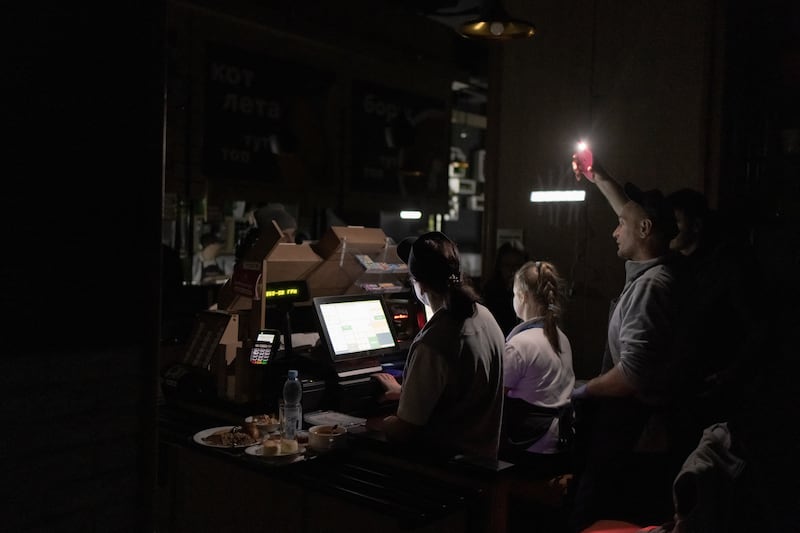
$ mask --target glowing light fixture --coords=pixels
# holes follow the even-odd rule
[[[585,190],[549,190],[547,191],[532,191],[530,195],[530,202],[535,203],[570,202],[581,202],[585,200]]]
[[[502,5],[501,0],[484,0],[479,18],[467,21],[461,27],[460,32],[462,36],[475,39],[494,40],[506,40],[532,38],[537,31],[533,23],[510,17]]]
[[[421,219],[422,215],[422,211],[412,210],[405,210],[400,212],[400,219],[413,220]]]

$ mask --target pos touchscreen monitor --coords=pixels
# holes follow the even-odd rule
[[[382,296],[378,294],[353,294],[349,295],[318,297],[314,298],[313,302],[320,325],[320,331],[333,362],[339,362],[382,355],[397,349],[397,344],[392,326],[392,322]]]

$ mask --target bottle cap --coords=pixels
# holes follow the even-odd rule
[[[298,376],[298,371],[296,370],[289,370],[288,373],[288,378],[292,379],[293,378],[297,378]]]

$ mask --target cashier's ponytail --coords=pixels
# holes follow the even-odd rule
[[[447,290],[445,294],[445,304],[448,310],[459,320],[465,320],[474,314],[475,310],[475,302],[479,300],[479,296],[472,286],[470,286],[466,280],[464,280],[460,270],[449,276],[447,284]]]

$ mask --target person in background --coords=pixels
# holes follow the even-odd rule
[[[258,207],[256,206],[246,212],[245,217],[251,222],[251,226],[236,244],[234,253],[235,263],[233,267],[234,273],[225,285],[219,290],[218,302],[223,308],[235,303],[238,296],[234,286],[241,275],[244,279],[254,271],[245,264],[245,259],[257,265],[256,269],[260,270],[260,262],[264,257],[258,257],[261,253],[266,254],[269,250],[256,250],[257,243],[266,228],[275,228],[273,224],[277,224],[282,233],[277,242],[293,243],[297,226],[296,220],[286,209],[282,204],[271,203]],[[273,245],[274,233],[264,234],[269,236],[269,245]]]
[[[497,460],[503,403],[502,372],[503,334],[491,313],[480,303],[478,295],[462,276],[459,254],[456,244],[441,232],[429,232],[417,238],[406,238],[397,247],[397,254],[408,267],[414,291],[419,300],[433,309],[434,313],[410,345],[402,386],[391,375],[382,373],[375,375],[387,390],[387,397],[399,397],[397,413],[384,418],[376,417],[368,419],[367,428],[384,432],[390,441],[405,443],[428,456],[447,458],[460,454],[492,460]]]
[[[678,371],[680,321],[685,294],[683,266],[679,255],[671,252],[669,246],[678,231],[673,209],[659,189],[644,191],[630,183],[622,187],[596,162],[587,177],[604,195],[619,218],[612,235],[617,245],[617,255],[625,261],[625,285],[614,305],[609,319],[607,341],[600,374],[573,390],[581,467],[576,472],[571,528],[577,532],[601,517],[647,524],[660,523],[672,515],[670,484],[691,448],[682,450],[685,443],[681,435],[674,444],[668,421],[672,398],[681,388],[682,380]],[[573,164],[577,180],[582,175]]]
[[[705,195],[698,191],[688,188],[684,188],[669,194],[667,198],[674,210],[679,234],[670,242],[670,248],[686,256],[690,256],[700,248],[704,248],[714,238],[711,234],[711,215]]]
[[[237,262],[240,262],[258,239],[263,229],[271,226],[273,222],[277,223],[283,234],[280,242],[294,243],[297,229],[297,223],[294,217],[288,212],[283,204],[277,203],[270,203],[252,211],[252,219],[255,223],[247,232],[236,246],[235,256]]]
[[[482,294],[482,300],[485,305],[495,317],[502,330],[504,335],[508,335],[511,330],[517,325],[519,321],[512,304],[513,296],[512,287],[514,280],[514,275],[517,271],[528,259],[528,255],[520,243],[513,241],[506,241],[497,249],[493,274],[483,285]]]
[[[752,311],[764,307],[769,295],[750,289],[752,280],[762,278],[761,269],[750,246],[736,241],[729,228],[723,228],[717,212],[710,211],[705,195],[693,189],[683,188],[670,194],[668,198],[675,212],[679,233],[670,243],[671,248],[685,256],[688,271],[692,278],[693,286],[690,326],[695,349],[692,367],[697,387],[691,394],[692,409],[687,411],[698,420],[696,424],[701,427],[730,420],[734,413],[739,412],[751,398],[740,393],[749,387],[756,374],[752,364],[752,354],[763,352],[770,341],[769,326],[770,314]]]
[[[235,245],[235,255],[238,257],[240,249],[242,249],[246,238],[248,238],[248,233],[254,232],[253,238],[257,237],[257,222],[255,218],[255,212],[262,208],[267,206],[267,202],[260,201],[258,202],[247,202],[243,213],[241,219],[237,220],[236,226]]]
[[[699,335],[691,369],[701,378],[699,390],[690,392],[691,405],[682,411],[697,424],[707,424],[696,448],[689,454],[672,483],[674,517],[659,526],[645,529],[643,524],[615,522],[613,531],[633,533],[646,530],[652,533],[726,533],[775,532],[796,530],[800,519],[800,460],[796,451],[800,445],[800,424],[786,424],[784,407],[795,402],[795,373],[788,371],[796,357],[793,341],[788,341],[784,332],[797,330],[797,320],[785,315],[752,311],[776,309],[773,292],[764,288],[764,277],[750,247],[734,238],[727,224],[723,229],[718,213],[709,209],[706,196],[696,190],[684,188],[667,195],[675,213],[679,233],[670,243],[671,248],[685,256],[689,274],[694,280],[690,322],[700,325],[693,333]],[[585,531],[611,531],[611,522],[601,519]],[[760,287],[757,291],[751,287],[754,282]]]
[[[205,233],[200,238],[201,250],[194,255],[192,265],[192,284],[211,284],[226,280],[232,275],[232,265],[224,260],[220,254],[222,247],[222,243],[216,235],[212,233]]]
[[[559,417],[563,408],[571,409],[570,396],[575,382],[570,341],[558,325],[563,306],[563,282],[552,262],[526,262],[513,276],[513,308],[522,322],[512,329],[506,340],[503,363],[505,397],[503,431],[500,457],[516,464],[530,464],[535,467],[544,462],[538,454],[553,455],[565,450],[559,444]]]

